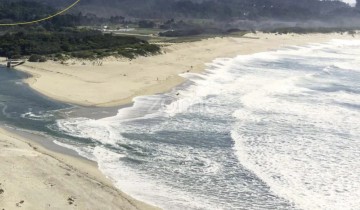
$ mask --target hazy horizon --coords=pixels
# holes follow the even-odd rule
[[[357,2],[354,0],[341,0],[344,2],[348,3],[352,5],[353,5]]]

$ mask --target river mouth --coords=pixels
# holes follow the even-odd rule
[[[55,101],[31,89],[24,81],[26,79],[32,76],[31,75],[9,68],[0,65],[0,125],[1,127],[42,145],[47,149],[80,158],[84,158],[75,151],[59,145],[54,142],[54,141],[65,138],[71,141],[77,141],[71,136],[65,135],[61,132],[58,132],[50,129],[51,125],[55,124],[57,120],[78,117],[84,117],[93,119],[97,119],[116,115],[117,111],[122,107],[99,108],[95,107],[85,107],[73,105]]]
[[[62,110],[70,108],[72,107],[69,105],[60,103],[49,99],[30,89],[22,80],[28,78],[29,75],[15,70],[3,67],[0,67],[0,104],[1,108],[0,117],[1,121],[8,123],[16,123],[17,126],[22,127],[22,126],[27,127],[39,128],[46,122],[50,122],[51,120],[55,120],[57,110]],[[21,118],[23,122],[19,122]]]

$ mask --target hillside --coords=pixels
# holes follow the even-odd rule
[[[310,21],[321,21],[316,26],[326,26],[328,23],[331,27],[342,26],[350,27],[353,26],[360,26],[360,10],[356,9],[341,1],[325,0],[321,1],[317,0],[216,0],[81,0],[81,2],[72,9],[71,13],[78,15],[80,13],[87,16],[87,20],[77,21],[83,23],[98,23],[102,21],[93,17],[97,16],[101,18],[109,18],[115,16],[120,16],[130,20],[148,19],[165,20],[173,19],[182,20],[210,20],[220,22],[233,23],[240,20],[253,21],[251,25],[259,25],[260,22],[273,21],[280,21],[293,22],[295,27],[296,23],[303,24]],[[58,8],[63,8],[74,2],[74,0],[59,0],[55,1],[51,0],[0,0],[0,2],[11,2],[36,1],[39,3],[44,3],[43,6],[36,6],[36,12],[30,12],[31,15],[23,19],[31,19],[45,13],[44,10],[47,6]],[[0,6],[0,20],[4,19],[4,15],[10,17],[13,21],[19,18],[9,16],[5,10]],[[29,12],[14,12],[19,15]],[[8,8],[13,11],[13,7],[5,6]],[[48,14],[52,9],[47,9]],[[261,29],[265,26],[259,26]]]
[[[67,14],[61,15],[40,23],[28,25],[7,27],[7,26],[0,27],[0,57],[7,57],[12,58],[27,57],[31,61],[45,61],[46,59],[61,60],[73,57],[89,59],[93,59],[111,56],[120,57],[133,58],[139,56],[146,56],[159,53],[161,49],[156,45],[151,44],[144,40],[130,36],[116,36],[112,34],[105,34],[100,31],[86,28],[82,29],[77,27],[82,22],[88,19],[80,14],[75,15]],[[0,0],[0,23],[14,23],[34,20],[45,17],[56,12],[56,9],[47,5],[41,3],[14,1]],[[101,19],[95,18],[100,21]]]
[[[23,21],[27,21],[41,18],[56,11],[53,8],[40,3],[28,2],[21,2],[21,3],[2,0],[0,0],[0,19],[2,22]]]
[[[190,18],[213,19],[227,19],[231,18],[250,19],[268,18],[297,20],[326,18],[330,15],[336,14],[340,16],[350,12],[353,9],[348,5],[339,1],[300,0],[296,1],[292,0],[82,0],[75,10],[85,13],[90,13],[105,17],[120,15],[128,17],[141,18],[153,18],[157,19],[166,18]],[[68,0],[61,0],[57,1],[49,0],[37,0],[55,6],[63,6],[74,1]]]

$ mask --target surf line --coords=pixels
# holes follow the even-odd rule
[[[64,9],[56,13],[41,19],[33,20],[34,21],[20,22],[15,23],[1,24],[0,22],[0,26],[9,26],[26,25],[33,24],[48,20],[55,17],[60,15],[66,12],[72,8],[80,2],[82,0],[76,0],[76,1]]]

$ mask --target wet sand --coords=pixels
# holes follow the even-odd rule
[[[96,163],[80,158],[63,148],[54,153],[54,146],[50,146],[52,150],[47,149],[34,141],[29,139],[40,138],[38,135],[22,133],[22,136],[16,134],[12,131],[11,133],[3,128],[0,128],[0,156],[1,160],[0,169],[0,209],[13,209],[18,208],[38,210],[45,209],[130,209],[157,209],[132,198],[121,192],[112,185],[111,180],[107,179],[98,169]]]
[[[245,38],[217,38],[204,40],[197,42],[173,44],[163,48],[163,54],[149,57],[142,57],[131,61],[109,58],[102,61],[102,66],[91,61],[69,60],[66,65],[51,61],[43,63],[27,63],[15,69],[34,75],[26,80],[30,87],[42,94],[56,100],[68,103],[90,106],[108,107],[129,104],[135,96],[153,94],[165,92],[184,82],[183,78],[178,75],[185,72],[203,72],[206,67],[205,63],[210,62],[217,57],[233,57],[240,54],[250,54],[269,50],[291,45],[302,45],[329,41],[333,39],[353,39],[351,35],[327,34],[297,35],[293,34],[284,35],[263,34],[250,34]],[[36,135],[19,135],[0,128],[0,209],[12,209],[19,207],[27,209],[153,209],[153,207],[133,199],[116,189],[112,184],[97,168],[96,163],[80,158],[75,154],[50,146],[46,147],[42,146],[39,138],[36,142]],[[115,110],[107,110],[111,112]]]

